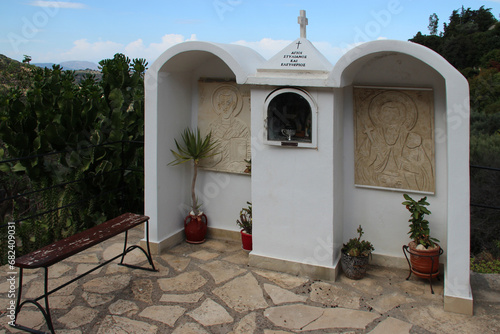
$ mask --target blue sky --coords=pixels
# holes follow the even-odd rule
[[[305,9],[308,18],[307,37],[333,64],[349,48],[362,42],[379,39],[409,40],[419,31],[426,35],[429,16],[433,13],[438,14],[440,31],[454,9],[465,8],[477,9],[482,5],[490,9],[498,20],[500,12],[500,0],[491,1],[467,0],[460,1],[438,0],[359,0],[355,1],[319,0],[150,0],[137,1],[123,0],[73,0],[69,1],[1,0],[0,5],[0,53],[21,61],[24,55],[31,55],[33,62],[58,62],[70,60],[85,60],[95,62],[111,57],[120,51],[131,58],[145,58],[151,64],[165,50],[175,44],[189,40],[195,40],[246,45],[255,49],[265,57],[269,58],[298,37],[300,32],[297,18],[301,9]]]

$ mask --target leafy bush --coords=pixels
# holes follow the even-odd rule
[[[495,255],[487,251],[483,251],[476,256],[471,257],[470,262],[470,266],[472,271],[480,273],[489,273],[500,274],[500,241],[496,239],[496,246],[493,247]]]
[[[29,76],[31,80],[28,88],[24,90],[13,88],[0,97],[0,160],[17,157],[31,157],[13,162],[0,164],[0,180],[10,180],[0,186],[0,207],[2,211],[1,222],[24,220],[16,227],[16,233],[19,238],[19,252],[27,252],[116,216],[125,210],[139,212],[143,211],[143,173],[134,173],[122,168],[143,169],[143,149],[134,142],[144,141],[144,85],[143,78],[147,63],[142,59],[131,60],[122,54],[116,54],[114,58],[101,61],[102,81],[89,74],[77,84],[74,71],[65,71],[55,64],[52,69],[32,68]],[[21,192],[31,191],[31,195],[3,202],[3,198],[12,198],[6,194],[16,194]],[[22,218],[43,212],[48,213],[26,221]],[[116,189],[124,186],[125,196],[118,196]],[[53,210],[58,207],[68,207],[60,210]]]

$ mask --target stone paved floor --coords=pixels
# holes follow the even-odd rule
[[[407,271],[403,270],[371,267],[368,276],[356,282],[341,276],[338,282],[327,282],[251,268],[247,265],[248,253],[242,250],[239,242],[209,240],[201,245],[181,244],[155,259],[159,272],[155,273],[123,267],[112,263],[57,292],[50,299],[52,314],[57,333],[75,334],[86,333],[253,333],[277,334],[302,332],[312,333],[500,333],[500,275],[473,275],[472,280],[475,299],[475,313],[473,317],[443,312],[443,283],[435,284],[436,295],[431,295],[428,282],[413,277],[406,281]],[[116,237],[51,267],[49,272],[52,283],[57,284],[68,280],[104,259],[112,258],[122,247],[122,237]],[[15,332],[7,323],[6,310],[10,300],[6,297],[10,285],[6,282],[7,268],[2,267],[0,289],[1,324],[0,334]],[[33,307],[25,307],[18,319],[18,323],[46,331],[42,314]],[[26,271],[24,291],[28,297],[36,297],[42,290],[41,271]],[[129,263],[145,264],[142,253],[135,251],[126,256]],[[143,231],[137,229],[131,232],[131,240],[139,241]]]

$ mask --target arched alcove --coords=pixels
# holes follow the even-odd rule
[[[355,156],[356,146],[354,142],[355,136],[354,101],[353,92],[355,88],[371,88],[397,92],[430,90],[433,97],[433,118],[434,132],[446,134],[446,105],[445,82],[442,76],[434,69],[425,63],[408,54],[392,52],[378,52],[363,57],[344,69],[343,76],[350,79],[344,81],[347,85],[343,88],[344,100],[343,119],[344,139],[344,187],[343,191],[345,200],[344,217],[344,240],[350,235],[355,235],[357,225],[350,222],[366,223],[366,233],[374,236],[374,241],[382,246],[378,248],[380,254],[401,258],[403,267],[406,263],[402,257],[401,244],[386,240],[397,240],[403,242],[407,239],[408,225],[407,211],[400,204],[403,200],[402,194],[411,190],[401,191],[373,189],[355,186]],[[447,210],[448,190],[445,182],[437,182],[435,191],[430,194],[419,194],[419,191],[413,191],[418,198],[428,195],[431,205],[432,234],[441,240],[442,247],[447,250]],[[433,137],[435,144],[432,154],[434,174],[441,179],[446,178],[448,173],[447,153],[447,142],[441,138]],[[363,202],[366,211],[373,212],[380,211],[383,213],[377,217],[367,217],[363,210],[353,210],[349,207],[352,202]],[[398,217],[394,219],[387,219],[387,217]],[[382,236],[380,230],[386,231]]]
[[[147,71],[145,80],[146,100],[145,131],[146,144],[145,153],[145,210],[153,222],[150,234],[150,238],[157,247],[157,252],[170,243],[175,243],[182,239],[183,222],[185,215],[189,212],[190,196],[191,169],[187,164],[175,167],[167,166],[173,158],[170,149],[174,147],[174,139],[178,139],[185,127],[197,127],[198,103],[198,81],[202,78],[214,78],[239,83],[244,82],[252,67],[264,61],[263,57],[247,47],[203,42],[187,42],[174,46],[163,53]],[[242,176],[234,175],[229,176],[210,172],[200,172],[197,184],[199,195],[205,195],[206,201],[210,201],[209,211],[213,228],[222,227],[226,229],[236,229],[233,218],[240,210],[220,210],[227,196],[242,197],[242,204],[250,198],[250,181]],[[231,191],[233,186],[239,190],[236,195]],[[217,196],[211,196],[217,191]]]
[[[356,87],[375,87],[392,90],[430,90],[433,94],[435,162],[436,191],[427,194],[405,191],[417,198],[427,195],[432,214],[429,218],[432,235],[440,239],[445,252],[445,309],[466,313],[472,313],[472,299],[469,276],[469,183],[468,176],[469,134],[469,115],[468,84],[464,77],[438,54],[428,48],[408,42],[383,40],[365,43],[344,55],[335,66],[329,77],[329,84],[343,88],[335,93],[343,102],[341,121],[343,125],[343,187],[336,190],[336,196],[343,195],[343,230],[344,240],[353,235],[357,226],[362,224],[366,234],[376,246],[375,263],[405,266],[406,262],[402,256],[401,246],[409,240],[407,236],[409,214],[401,204],[403,191],[371,189],[355,186],[355,128],[353,92]],[[363,203],[364,210],[356,209],[359,203]]]

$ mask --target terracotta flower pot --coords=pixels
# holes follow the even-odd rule
[[[369,256],[361,256],[357,257],[355,256],[351,256],[341,251],[341,261],[342,269],[346,277],[357,280],[363,278],[365,275],[369,260]]]
[[[418,246],[413,241],[409,243],[409,248],[411,268],[412,272],[417,276],[423,278],[436,277],[439,273],[439,266],[440,246],[436,244],[437,247],[430,249],[424,249],[420,250],[416,248]]]
[[[186,242],[195,244],[204,243],[207,230],[208,221],[205,214],[197,215],[190,215],[185,218],[184,223],[184,227],[186,239]]]
[[[242,247],[244,250],[248,250],[251,251],[252,249],[252,235],[247,233],[242,230],[240,231],[241,235],[242,243]]]

